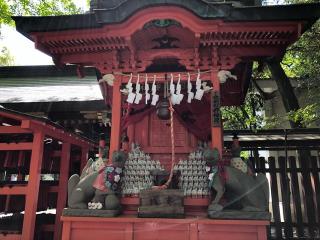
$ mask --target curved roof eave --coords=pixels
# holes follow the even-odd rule
[[[16,16],[12,17],[16,24],[17,30],[28,38],[32,38],[29,33],[34,32],[42,32],[61,31],[75,29],[82,29],[99,28],[104,25],[122,23],[137,12],[143,9],[158,6],[179,6],[193,13],[200,18],[209,20],[212,19],[220,19],[231,22],[254,21],[306,21],[305,30],[317,20],[320,16],[320,3],[271,6],[236,7],[229,3],[215,3],[209,4],[201,1],[157,0],[152,0],[148,1],[127,1],[112,9],[95,9],[90,13],[74,15],[54,16],[32,17]]]

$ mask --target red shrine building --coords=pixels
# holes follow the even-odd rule
[[[256,6],[254,1],[231,1],[224,2],[192,0],[109,1],[91,1],[90,11],[84,14],[65,16],[27,17],[13,17],[18,31],[34,42],[36,48],[51,56],[57,66],[72,64],[77,66],[77,72],[80,82],[85,73],[84,68],[88,66],[96,68],[101,77],[99,82],[106,106],[111,107],[111,129],[109,153],[109,160],[114,151],[121,149],[123,135],[129,142],[129,146],[133,143],[139,144],[141,150],[158,160],[169,171],[171,167],[172,137],[174,137],[175,156],[177,160],[187,158],[197,147],[199,141],[209,142],[211,146],[218,149],[223,159],[227,159],[223,144],[223,127],[220,114],[220,107],[241,105],[244,101],[251,77],[253,62],[282,58],[288,46],[296,41],[320,16],[320,4],[273,6]],[[66,200],[67,170],[61,168],[63,181],[58,192],[59,205],[54,230],[54,239],[76,239],[173,239],[222,239],[266,239],[268,221],[231,220],[225,221],[205,218],[209,200],[205,198],[197,199],[185,199],[186,215],[193,218],[179,219],[143,219],[135,218],[139,197],[126,196],[121,199],[124,214],[118,218],[72,217],[60,217]],[[39,188],[39,177],[33,177],[26,189],[19,189],[24,193],[34,193],[26,198],[26,212],[21,235],[11,239],[33,239],[35,228],[35,214],[37,207],[31,201],[37,199],[38,191],[31,188]],[[19,133],[31,133],[36,130],[39,123],[37,119],[31,119],[27,116],[14,117],[12,112],[5,112],[6,118],[12,118]],[[156,106],[169,96],[174,110],[173,122],[175,131],[170,131],[170,121],[158,119]],[[84,149],[78,158],[83,168],[85,155],[92,146],[91,141],[81,140],[74,141],[69,135],[67,143],[62,149],[70,148],[70,144],[77,144]],[[43,133],[35,135],[34,141],[39,141],[46,133],[54,135],[55,127],[50,125],[42,127]],[[31,166],[42,163],[33,154]],[[35,176],[40,173],[34,169],[30,169]],[[62,159],[68,157],[63,149]],[[57,138],[63,140],[63,132]],[[37,146],[32,151],[40,151]]]

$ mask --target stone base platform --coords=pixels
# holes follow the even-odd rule
[[[115,217],[120,215],[121,211],[122,210],[105,210],[87,209],[73,209],[65,208],[63,211],[62,215],[65,216],[77,216],[81,217],[85,216],[86,217]]]
[[[221,211],[209,211],[208,213],[208,217],[212,219],[216,219],[239,220],[266,220],[270,221],[271,217],[271,215],[269,212],[257,211],[247,211],[227,210],[223,210]]]
[[[180,206],[167,206],[163,207],[159,206],[147,206],[145,207],[139,207],[138,212],[138,217],[145,218],[183,218],[185,217],[184,212],[184,208]]]

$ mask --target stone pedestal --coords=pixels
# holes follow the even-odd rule
[[[271,215],[269,212],[257,211],[248,211],[230,210],[225,210],[221,211],[208,211],[208,217],[212,219],[216,219],[239,220],[266,220],[270,221],[271,217]]]
[[[138,216],[141,217],[170,218],[184,218],[183,192],[179,190],[171,189],[167,189],[165,190],[146,190],[140,192],[140,206],[138,210]]]
[[[101,210],[93,209],[73,209],[65,208],[63,211],[62,215],[65,216],[69,216],[90,217],[115,217],[119,215],[120,215],[121,211],[120,209],[118,210],[107,210],[99,209]]]

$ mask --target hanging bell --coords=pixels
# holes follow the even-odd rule
[[[169,100],[167,98],[163,98],[165,99],[160,100],[157,105],[156,108],[156,113],[158,117],[162,120],[169,120],[170,118],[170,114],[169,105],[170,107]]]

